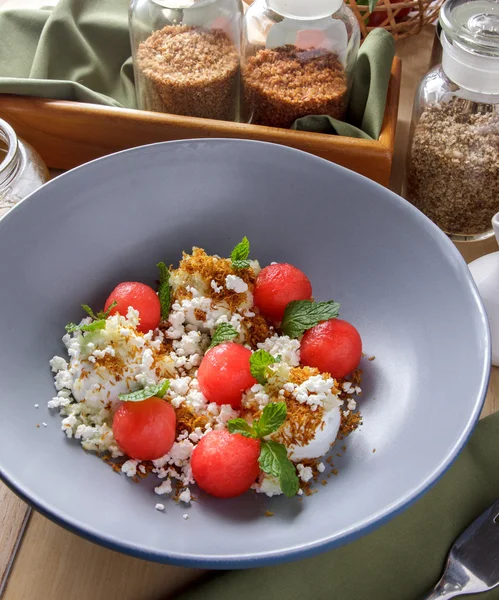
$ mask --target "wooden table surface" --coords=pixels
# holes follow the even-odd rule
[[[166,600],[173,597],[186,583],[202,576],[202,572],[152,563],[128,557],[92,544],[54,524],[34,511],[30,514],[25,504],[0,483],[0,594],[4,582],[3,600],[64,600],[68,599],[145,600]],[[433,39],[433,28],[429,27],[418,36],[406,39],[397,44],[397,52],[403,62],[402,89],[396,151],[391,188],[399,192],[404,170],[406,145],[414,94],[419,81],[428,69]],[[491,240],[487,242],[462,244],[458,247],[467,261],[497,249],[495,241]],[[484,416],[499,409],[499,370],[493,369],[489,391],[483,413]],[[5,575],[12,560],[9,576],[5,584]],[[27,522],[22,540],[20,533]]]

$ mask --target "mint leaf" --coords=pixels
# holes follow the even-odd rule
[[[96,315],[89,305],[83,304],[81,305],[83,309],[91,318],[95,320],[99,320],[106,319],[110,313],[118,304],[116,300],[114,300],[106,311],[99,311]]]
[[[279,478],[280,485],[283,492],[287,497],[292,497],[298,493],[299,487],[299,480],[296,471],[295,465],[288,459],[287,461],[281,463],[280,467],[281,467]]]
[[[73,333],[77,331],[85,331],[90,332],[104,329],[106,325],[105,319],[100,319],[93,322],[89,324],[77,325],[73,323],[67,324],[65,328],[68,333]]]
[[[253,438],[258,438],[254,429],[248,422],[241,418],[231,419],[227,424],[228,430],[231,434],[240,434],[246,437]]]
[[[272,441],[264,441],[261,445],[261,450],[259,460],[260,468],[266,473],[278,478],[283,492],[289,497],[294,496],[297,492],[299,487],[299,483],[295,468],[288,457],[286,447],[282,444]]]
[[[264,385],[267,380],[267,368],[271,365],[280,361],[280,357],[275,358],[268,352],[262,349],[260,349],[252,354],[250,358],[250,371],[253,376],[260,384]]]
[[[92,309],[87,305],[85,304],[83,304],[81,305],[83,309],[92,319],[97,320],[98,320],[98,318],[94,313]]]
[[[275,432],[282,426],[286,419],[287,413],[286,402],[279,402],[275,403],[273,402],[266,405],[259,420],[258,420],[253,423],[253,428],[257,431],[258,437],[263,438]]]
[[[113,309],[118,305],[118,303],[115,299],[111,304],[106,311],[101,311],[97,313],[98,318],[102,319],[102,318],[106,319],[110,314]]]
[[[315,326],[319,323],[337,317],[339,313],[340,304],[333,301],[319,302],[315,302],[308,300],[291,301],[286,307],[281,326],[282,332],[292,338],[297,338],[309,329]]]
[[[212,340],[208,350],[224,342],[232,341],[234,339],[239,335],[237,331],[231,324],[227,323],[222,323],[216,327]]]
[[[231,260],[233,269],[244,269],[249,267],[250,263],[248,259],[250,251],[250,245],[249,241],[245,235],[240,243],[236,245],[231,254]]]
[[[169,387],[170,383],[168,379],[165,379],[162,383],[155,385],[148,386],[140,390],[131,393],[118,395],[119,399],[123,401],[127,401],[136,402],[145,400],[149,398],[154,397],[163,398],[167,391]]]
[[[160,301],[161,309],[161,315],[162,319],[166,320],[169,315],[171,304],[171,290],[169,282],[170,278],[170,273],[164,262],[159,262],[157,266],[160,272],[160,280],[158,292],[158,296]]]

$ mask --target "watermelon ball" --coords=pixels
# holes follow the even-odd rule
[[[243,392],[258,382],[250,373],[250,358],[252,354],[250,350],[234,342],[227,342],[218,345],[208,351],[204,356],[198,370],[198,379],[200,391],[209,402],[214,402],[220,405],[229,404],[236,409],[241,406]]]
[[[335,378],[343,378],[357,368],[360,362],[362,353],[362,341],[359,333],[355,327],[348,322],[338,319],[332,319],[321,323],[306,331],[301,341],[300,354],[300,361],[303,365],[317,368],[322,372],[331,374]]]
[[[157,397],[153,397],[139,402],[123,402],[115,412],[112,427],[115,439],[120,449],[131,458],[142,461],[159,459],[169,452],[175,440],[176,434],[176,418],[175,411],[169,403]]]
[[[284,263],[279,263],[268,266],[261,270],[257,278],[254,289],[254,302],[264,316],[269,319],[276,322],[281,322],[288,303],[295,300],[310,300],[312,296],[312,287],[310,281],[304,273],[292,265]]]
[[[216,430],[206,434],[197,445],[193,451],[191,460],[192,474],[194,479],[200,488],[211,495],[221,498],[229,498],[238,496],[249,490],[259,475],[260,470],[258,460],[260,453],[260,442],[255,439],[245,437],[239,434],[232,434],[225,430]]]
[[[161,317],[161,307],[159,299],[156,293],[151,287],[139,282],[123,282],[118,285],[109,296],[105,304],[105,310],[106,312],[115,300],[118,304],[110,311],[110,315],[117,313],[123,316],[127,316],[128,308],[131,306],[140,313],[140,322],[137,329],[143,333],[145,333],[158,327]]]

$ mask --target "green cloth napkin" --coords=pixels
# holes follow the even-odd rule
[[[120,107],[136,108],[128,24],[128,2],[124,0],[61,0],[54,9],[0,11],[0,93],[7,93],[92,103]],[[385,105],[387,89],[394,52],[394,43],[391,35],[381,29],[372,31],[361,48],[347,116],[348,124],[323,116],[312,116],[299,119],[293,126],[298,129],[372,139],[379,138]]]
[[[301,600],[417,600],[435,584],[440,577],[448,550],[458,535],[499,497],[499,412],[480,422],[464,450],[446,474],[430,491],[405,512],[372,533],[348,545],[310,559],[278,566],[218,574],[179,597],[178,600]],[[499,588],[483,594],[464,596],[468,598],[499,599]]]

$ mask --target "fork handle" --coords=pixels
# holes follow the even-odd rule
[[[447,582],[445,583],[439,582],[432,591],[431,591],[420,600],[448,600],[456,597],[462,595],[462,588]]]

